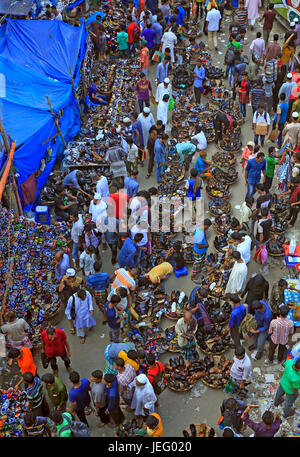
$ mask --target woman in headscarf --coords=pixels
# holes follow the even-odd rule
[[[260,274],[258,274],[253,277],[249,279],[246,285],[244,290],[241,295],[242,298],[247,294],[245,301],[249,306],[249,312],[254,315],[255,310],[252,305],[254,301],[259,300],[267,300],[269,291],[269,282]]]
[[[131,407],[134,411],[136,417],[141,425],[142,419],[146,416],[145,409],[147,409],[149,414],[152,414],[155,410],[155,404],[157,400],[154,390],[149,380],[145,374],[141,374],[135,378],[129,386],[129,388],[135,387],[135,389],[131,403]]]

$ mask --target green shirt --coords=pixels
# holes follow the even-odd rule
[[[296,372],[293,368],[293,367],[295,363],[292,359],[288,359],[284,364],[285,369],[283,375],[281,379],[280,384],[283,390],[288,394],[292,394],[294,393],[292,389],[298,389],[300,386],[300,371]]]
[[[128,34],[125,32],[120,32],[118,33],[117,34],[117,41],[119,46],[119,50],[126,50],[128,46]]]
[[[50,386],[46,385],[47,392],[50,400],[53,405],[57,406],[68,401],[68,395],[66,387],[58,377],[54,377],[55,381],[53,386]]]
[[[60,437],[70,437],[72,436],[71,431],[71,429],[66,430],[59,434],[59,430],[60,431],[62,427],[69,425],[67,420],[64,416],[65,415],[72,421],[73,419],[71,414],[69,413],[63,413],[63,421],[62,424],[56,426],[57,428],[57,435]]]
[[[300,100],[298,99],[293,103],[292,108],[293,113],[295,111],[299,113],[300,113]]]
[[[275,165],[280,161],[276,159],[275,159],[268,155],[267,154],[266,161],[266,176],[273,179],[275,170]]]
[[[227,48],[228,48],[232,45],[238,50],[242,48],[242,47],[241,43],[236,41],[237,42],[230,42],[227,44]]]

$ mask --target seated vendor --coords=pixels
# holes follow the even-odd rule
[[[185,142],[177,143],[175,148],[180,158],[179,163],[181,164],[185,161],[185,157],[188,156],[192,157],[197,149],[195,144],[191,143],[193,142],[183,141]]]
[[[62,185],[58,186],[57,186],[54,199],[55,211],[56,216],[64,220],[64,221],[68,221],[70,217],[70,209],[76,205],[78,204],[77,198],[70,194],[65,191],[64,187]],[[67,205],[66,201],[67,197],[68,198],[73,201]]]
[[[166,260],[177,270],[181,270],[185,265],[184,257],[182,249],[180,243],[174,243],[174,246],[169,249],[170,250],[166,252]]]
[[[208,315],[203,301],[208,295],[208,290],[204,288],[199,287],[195,287],[191,293],[189,299],[190,311],[198,321],[203,319],[204,321],[205,326],[211,327],[211,323]]]
[[[154,284],[160,286],[160,288],[164,290],[165,286],[165,281],[173,272],[173,266],[168,262],[162,262],[162,263],[152,268],[144,278],[142,278],[143,280],[147,279],[148,280],[148,284]],[[143,285],[146,285],[146,281],[144,281]]]
[[[195,164],[195,167],[194,167],[198,172],[198,176],[200,176],[201,178],[205,178],[209,175],[207,173],[210,167],[211,163],[210,161],[206,160],[207,155],[207,151],[206,150],[203,150],[199,151],[199,156]]]
[[[66,175],[63,181],[63,186],[68,187],[71,189],[77,190],[88,197],[91,200],[93,197],[86,192],[81,188],[81,180],[84,176],[82,171],[76,169]]]
[[[99,104],[107,105],[108,103],[105,95],[99,93],[99,90],[96,85],[99,81],[96,81],[90,86],[88,96],[89,94],[89,98],[92,103]]]

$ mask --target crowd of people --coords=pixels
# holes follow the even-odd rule
[[[9,365],[17,364],[22,374],[13,389],[26,389],[28,408],[23,420],[23,436],[90,436],[89,414],[94,413],[99,420],[97,427],[113,427],[117,436],[121,436],[120,427],[129,418],[133,419],[130,426],[143,436],[164,437],[163,414],[157,413],[167,382],[164,365],[152,351],[142,349],[128,338],[131,321],[136,318],[135,306],[136,292],[143,287],[163,294],[168,280],[173,273],[188,274],[182,243],[162,251],[154,263],[150,264],[153,240],[151,230],[152,198],[157,197],[168,166],[167,157],[171,148],[171,112],[174,101],[172,77],[185,54],[193,80],[194,106],[204,102],[207,81],[205,58],[220,55],[220,33],[226,36],[225,74],[233,102],[238,98],[242,125],[253,130],[244,147],[240,161],[240,175],[247,189],[240,199],[240,216],[231,220],[225,260],[229,272],[223,295],[232,308],[227,328],[234,353],[229,377],[224,390],[227,395],[220,408],[221,415],[213,428],[221,437],[243,437],[250,428],[256,437],[272,437],[277,434],[283,421],[295,415],[294,406],[300,385],[300,361],[297,344],[292,351],[288,346],[296,328],[290,314],[296,312],[296,304],[285,300],[285,291],[300,292],[282,277],[278,282],[259,273],[250,277],[248,269],[254,257],[266,255],[266,246],[274,241],[271,205],[281,199],[288,201],[290,228],[296,224],[300,206],[300,91],[300,62],[296,51],[300,38],[300,25],[295,17],[283,39],[273,31],[276,15],[273,4],[260,11],[260,0],[198,0],[194,2],[161,0],[134,0],[126,5],[126,21],[120,24],[116,38],[120,62],[138,58],[140,73],[135,88],[136,110],[121,119],[121,142],[110,139],[106,146],[104,161],[109,164],[113,177],[112,182],[101,172],[87,194],[83,187],[84,171],[77,169],[69,172],[55,190],[54,211],[58,219],[68,222],[70,229],[69,249],[57,251],[53,260],[58,290],[71,335],[76,335],[82,345],[88,343],[89,333],[101,320],[110,344],[98,348],[105,354],[106,366],[100,367],[96,360],[94,372],[88,373],[73,367],[70,342],[66,330],[49,325],[41,332],[41,364],[43,374],[37,372],[38,362],[28,335],[28,324],[11,310],[0,314],[1,331],[6,335]],[[202,276],[210,245],[208,238],[213,229],[213,219],[205,218],[193,230],[193,267],[190,276],[196,287],[189,293],[189,305],[174,325],[181,357],[188,361],[199,357],[195,334],[199,327],[210,328],[211,322],[206,308],[207,290],[203,285]],[[207,139],[201,125],[197,125],[185,141],[177,143],[175,148],[181,166],[187,156],[197,157],[184,187],[184,195],[193,202],[202,196],[201,191],[214,163],[207,158]],[[251,414],[260,405],[247,401],[247,388],[253,376],[252,364],[262,359],[265,353],[264,365],[283,371],[271,409],[264,411],[259,422],[252,421]],[[101,62],[109,62],[109,39],[100,15],[88,27],[96,58]],[[213,120],[216,147],[237,127],[237,120],[227,110],[218,110]],[[105,96],[94,83],[89,90],[90,101],[95,105],[108,104]],[[69,387],[60,379],[57,358],[61,358],[69,375]],[[192,25],[198,29],[198,37],[189,39],[188,47],[183,44],[182,33],[188,33]],[[257,21],[263,25],[246,52],[247,34],[253,31]],[[78,194],[88,199],[87,212],[83,215],[78,208]],[[63,19],[55,7],[48,7],[45,18]],[[150,188],[140,176],[147,165],[146,180],[153,181],[155,168],[157,183]],[[231,13],[228,31],[225,17],[227,8]],[[276,168],[280,170],[278,187],[275,178]],[[191,435],[196,436],[195,425],[190,424]],[[250,103],[252,108],[251,118],[246,110]],[[245,349],[246,338],[251,338],[251,344]],[[281,415],[276,408],[284,401]],[[104,262],[110,252],[110,262]]]

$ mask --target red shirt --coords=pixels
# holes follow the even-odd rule
[[[133,41],[133,32],[135,27],[137,27],[140,31],[140,29],[137,24],[136,24],[133,22],[127,26],[128,39],[128,43],[132,43]]]
[[[56,333],[56,337],[52,340],[49,340],[47,335],[47,331],[43,330],[41,334],[41,338],[45,345],[45,352],[46,356],[50,358],[52,357],[56,357],[64,355],[66,353],[65,342],[67,338],[65,333],[63,330],[59,329],[55,329]]]
[[[154,378],[160,373],[158,372],[164,372],[164,368],[163,364],[159,361],[157,361],[154,368],[150,369],[147,370],[147,376],[151,384],[155,383],[154,382]]]
[[[272,29],[274,20],[276,16],[276,13],[273,9],[272,11],[268,11],[264,12],[263,17],[264,18],[265,18],[264,24],[263,26],[263,30],[270,30]]]
[[[127,204],[128,201],[129,203],[129,198],[127,194],[128,193],[120,193],[122,194],[116,193],[112,193],[114,194],[110,194],[109,203],[110,204],[112,204],[111,200],[113,200],[115,204],[115,215],[116,219],[119,219],[125,216],[126,212]]]

